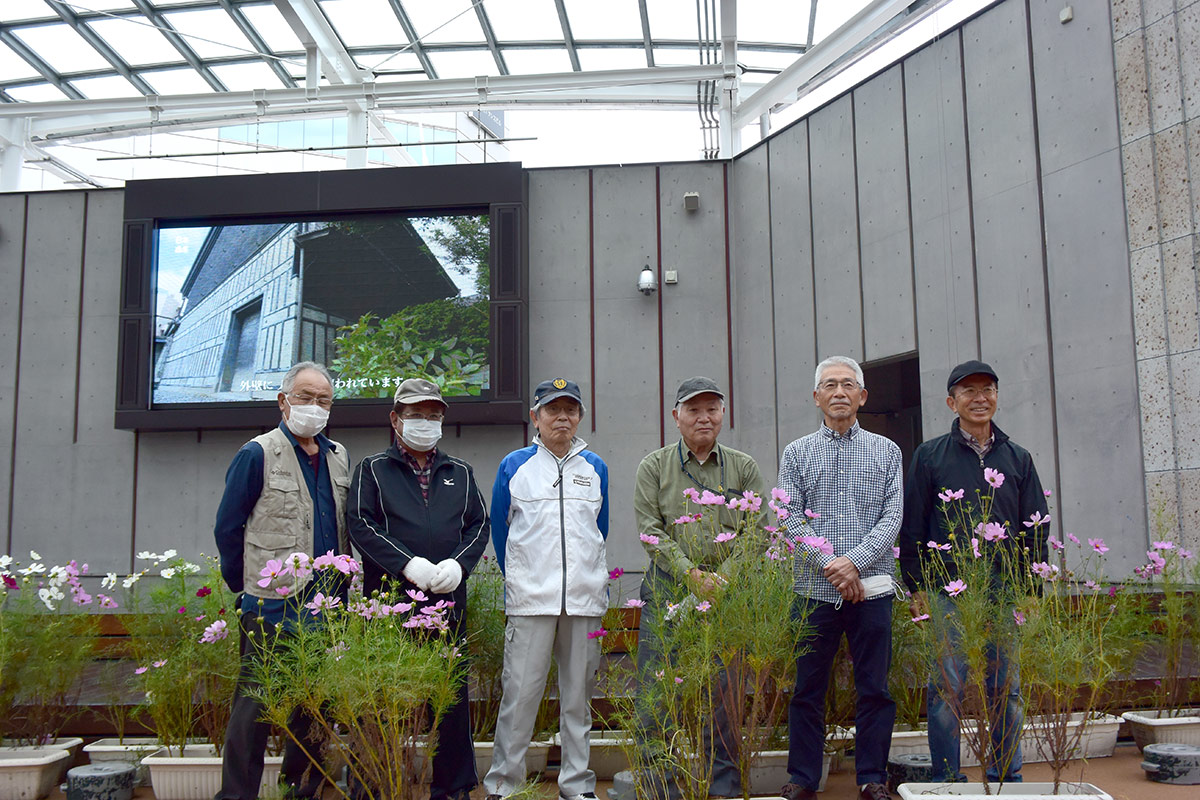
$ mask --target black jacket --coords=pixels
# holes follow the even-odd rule
[[[462,567],[464,579],[451,597],[455,602],[455,617],[461,616],[466,606],[466,579],[484,551],[490,535],[489,518],[471,466],[438,450],[434,458],[430,480],[428,503],[423,499],[419,480],[394,444],[386,451],[366,458],[356,468],[347,499],[348,529],[351,541],[363,557],[364,590],[369,594],[379,587],[384,576],[413,588],[403,580],[403,569],[414,556],[421,556],[436,564],[445,558],[454,558]]]
[[[1041,525],[1034,536],[1021,524],[1036,512],[1046,515],[1048,511],[1046,498],[1030,453],[1012,441],[993,423],[994,443],[982,459],[963,438],[956,418],[949,433],[923,443],[914,453],[905,487],[904,516],[898,539],[902,578],[912,592],[931,588],[922,585],[922,565],[933,551],[926,546],[929,541],[946,543],[948,531],[937,494],[944,490],[965,489],[964,500],[975,505],[976,489],[983,495],[992,490],[984,479],[984,468],[989,467],[1005,474],[1005,481],[994,493],[991,520],[1006,524],[1010,538],[1004,541],[1006,545],[1028,544],[1030,551],[1026,563],[1046,560],[1049,525]]]

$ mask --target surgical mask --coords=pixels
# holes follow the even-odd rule
[[[293,405],[285,398],[290,410],[287,422],[288,427],[294,435],[303,438],[313,438],[325,428],[330,411],[316,404],[308,405]]]
[[[425,452],[430,450],[435,446],[442,436],[442,423],[438,420],[414,419],[402,419],[402,431],[399,434],[402,441],[413,450],[419,452]]]

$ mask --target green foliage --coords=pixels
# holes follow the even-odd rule
[[[892,602],[892,661],[888,676],[889,692],[896,704],[896,727],[904,726],[911,730],[918,729],[925,707],[925,692],[929,663],[921,644],[921,631],[913,621],[908,602]]]
[[[486,215],[472,216],[456,216],[441,220],[439,225],[428,232],[431,238],[448,252],[452,267],[462,274],[475,274],[475,293],[486,298],[490,292],[489,256],[490,252],[490,222]]]
[[[208,559],[205,567],[189,562],[170,551],[163,555],[145,554],[151,563],[131,590],[133,613],[125,617],[133,655],[138,665],[138,681],[146,696],[138,711],[149,717],[159,738],[173,752],[180,752],[190,737],[201,736],[221,751],[239,667],[237,618],[234,597],[225,586],[215,559]],[[217,632],[203,641],[209,628]]]
[[[487,299],[466,303],[451,299],[433,301],[404,309],[382,319],[371,313],[364,314],[358,321],[342,327],[335,343],[338,355],[329,365],[340,377],[335,383],[336,397],[393,396],[394,379],[422,376],[437,383],[446,396],[479,395],[489,379],[487,356],[489,311]]]
[[[495,560],[485,555],[467,580],[468,595],[465,621],[472,690],[478,713],[472,715],[472,735],[477,740],[490,739],[494,734],[502,693],[502,677],[506,619],[504,607],[504,579]]]

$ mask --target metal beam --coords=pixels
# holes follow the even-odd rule
[[[438,75],[423,46],[412,22],[403,6],[402,0],[388,0],[391,7],[410,43],[407,48],[413,52],[427,75],[432,80],[438,80]]]
[[[510,75],[503,54],[499,47],[495,32],[482,2],[473,5],[475,12],[484,34],[486,41],[496,63],[501,75]]]
[[[298,85],[289,72],[271,50],[265,41],[245,16],[240,7],[236,6],[229,0],[218,0],[221,6],[251,43],[261,56],[262,61],[267,64],[286,87],[294,88]]]
[[[738,128],[751,124],[778,104],[793,102],[797,91],[897,15],[922,0],[872,0],[866,6],[826,38],[815,45],[756,92],[739,103],[733,110],[733,125]]]
[[[131,0],[138,9],[168,40],[175,48],[189,65],[217,92],[228,92],[228,89],[198,56],[187,43],[182,36],[159,11],[156,7],[151,6],[146,0]]]
[[[732,110],[738,102],[737,51],[737,0],[720,0],[721,50],[721,62],[723,69],[723,76],[719,101],[719,136],[720,158],[730,158],[740,150],[740,131],[733,126]]]
[[[359,84],[368,78],[368,74],[360,70],[321,10],[315,0],[274,0],[275,6],[304,45],[315,44],[327,68],[323,72],[331,84]]]
[[[20,57],[28,63],[52,85],[74,100],[85,100],[84,95],[67,82],[32,50],[10,32],[6,30],[0,30],[0,41],[7,45]]]
[[[648,16],[647,0],[638,0],[640,17],[643,39],[643,45],[646,56],[648,67],[655,67],[651,33]]]
[[[79,35],[101,55],[116,71],[120,75],[130,82],[143,95],[155,94],[155,90],[139,75],[133,72],[129,64],[118,54],[97,34],[87,25],[81,22],[71,9],[59,0],[45,0],[51,9],[58,15],[60,19]]]
[[[580,72],[581,68],[579,60],[575,41],[571,29],[567,12],[565,7],[564,0],[555,0],[556,7],[564,37],[564,41],[572,67],[575,72]]]

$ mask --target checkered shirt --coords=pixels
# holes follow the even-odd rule
[[[420,467],[418,460],[401,446],[400,451],[405,463],[412,469],[417,478],[421,488],[423,499],[427,502],[428,498],[432,467],[437,453],[436,447],[426,453],[426,464],[424,468]]]
[[[794,592],[822,602],[837,603],[842,596],[823,575],[823,568],[837,556],[847,556],[858,569],[861,578],[890,575],[895,573],[893,548],[902,519],[901,453],[897,445],[887,438],[862,430],[857,423],[843,435],[826,426],[787,445],[781,458],[778,485],[791,496],[785,528],[794,542],[802,536],[822,536],[833,546],[834,556],[824,555],[815,547],[798,543],[794,563]],[[806,508],[820,515],[814,519],[806,518]]]

